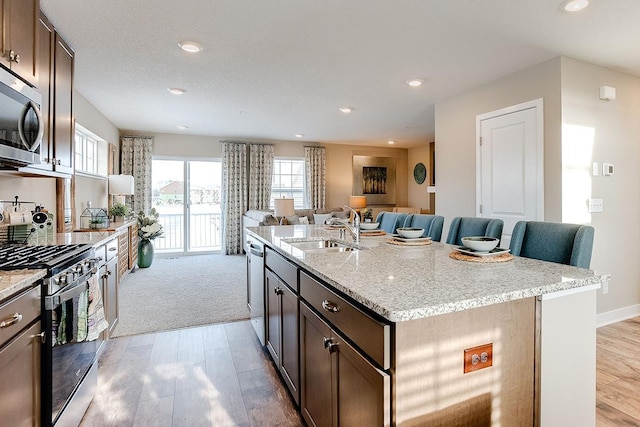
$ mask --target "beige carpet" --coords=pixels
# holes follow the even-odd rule
[[[151,267],[143,269],[138,268],[127,276],[119,286],[119,309],[120,319],[114,333],[115,336],[131,335],[166,330],[170,330],[207,324],[240,320],[250,318],[246,303],[246,266],[245,255],[217,255],[197,255],[166,258],[156,256]]]

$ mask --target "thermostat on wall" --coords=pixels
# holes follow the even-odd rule
[[[603,168],[602,175],[605,176],[610,176],[614,174],[614,165],[612,164],[607,163],[603,163]]]

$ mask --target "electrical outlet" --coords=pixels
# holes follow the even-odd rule
[[[492,343],[487,344],[467,349],[464,350],[464,373],[468,373],[492,366],[493,354]]]
[[[594,213],[603,212],[604,207],[603,206],[603,199],[589,199],[588,204],[589,202],[588,209],[590,213]]]
[[[609,290],[609,282],[608,280],[604,280],[602,284],[602,293],[604,294],[608,294]]]
[[[592,175],[594,176],[598,176],[599,174],[599,166],[598,162],[593,162],[592,169]]]

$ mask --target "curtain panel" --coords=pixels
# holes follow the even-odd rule
[[[221,208],[222,214],[221,223],[223,232],[222,241],[222,253],[227,254],[241,254],[243,249],[242,234],[242,216],[247,209],[248,191],[248,177],[246,143],[222,142],[222,193]]]
[[[305,206],[310,209],[325,209],[325,195],[326,191],[325,180],[326,164],[324,147],[305,147]]]
[[[249,167],[251,172],[249,175],[249,192],[248,209],[261,210],[268,209],[270,203],[274,157],[274,146],[270,144],[249,144]]]
[[[126,203],[132,207],[133,212],[137,213],[141,211],[148,213],[152,206],[152,184],[151,180],[152,168],[152,150],[153,138],[144,136],[123,136],[121,147],[121,174],[134,175],[135,189],[133,196],[126,196]]]

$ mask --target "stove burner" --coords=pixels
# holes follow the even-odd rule
[[[50,270],[65,266],[71,261],[75,262],[76,259],[85,257],[84,254],[90,252],[90,245],[84,244],[77,244],[73,245],[54,245],[38,246],[10,245],[0,246],[0,270],[31,269],[46,269]]]

